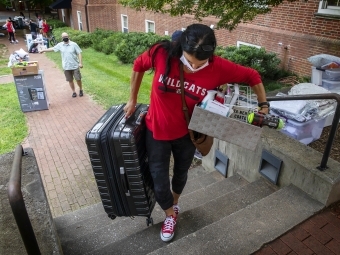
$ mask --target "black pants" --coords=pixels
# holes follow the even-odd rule
[[[14,32],[8,32],[9,36],[9,40],[10,42],[13,41],[15,42],[16,40],[14,34]]]
[[[173,206],[173,196],[170,188],[169,171],[171,152],[172,152],[174,159],[174,168],[173,170],[174,174],[171,182],[173,191],[177,194],[181,194],[185,186],[187,179],[188,170],[192,162],[195,151],[195,147],[191,141],[189,134],[188,134],[181,138],[169,141],[162,141],[154,139],[151,131],[147,130],[146,135],[146,144],[148,155],[150,170],[154,183],[154,189],[156,200],[163,210],[167,210]]]

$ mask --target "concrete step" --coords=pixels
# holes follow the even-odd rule
[[[57,229],[59,230],[63,228],[67,228],[73,225],[81,227],[83,222],[90,218],[96,217],[101,218],[105,218],[104,215],[107,215],[103,207],[102,202],[94,205],[86,207],[70,213],[54,218],[54,221]],[[211,174],[211,171],[207,171],[201,166],[197,166],[199,167],[194,168],[189,171],[188,180],[183,194],[189,193],[195,191],[195,190],[210,184],[218,180],[222,180],[224,178],[215,172]],[[112,220],[106,216],[107,219],[104,224],[111,224],[107,222],[112,222]],[[206,176],[202,179],[201,176]],[[199,178],[196,180],[194,179]]]
[[[158,255],[181,254],[184,250],[186,255],[217,254],[244,255],[248,255],[258,250],[264,244],[274,240],[298,224],[304,221],[324,207],[321,203],[311,198],[305,193],[293,185],[289,185],[271,195],[260,200],[216,222],[188,235],[181,239],[177,237],[175,241],[168,245],[150,253],[150,255]],[[197,211],[195,215],[197,218]]]
[[[122,239],[138,231],[143,231],[146,227],[145,217],[136,217],[133,221],[130,218],[124,217],[117,218],[109,224],[106,219],[108,218],[105,214],[100,217],[94,216],[83,221],[65,227],[58,230],[58,234],[60,239],[64,254],[83,254],[89,251],[100,248],[111,243]],[[183,208],[187,208],[191,209],[197,205],[200,205],[210,200],[248,184],[244,179],[237,175],[227,179],[221,177],[221,175],[217,172],[212,172],[197,178],[195,178],[189,181],[186,189],[187,191],[181,197],[181,206],[183,203]],[[155,225],[156,224],[164,220],[164,211],[157,205],[153,211],[152,216]],[[197,188],[193,191],[190,182],[194,181]]]
[[[215,185],[204,190],[200,197],[201,204],[199,200],[195,200],[196,205],[186,209],[179,214],[178,223],[176,227],[176,234],[173,241],[179,240],[199,230],[216,222],[233,213],[238,211],[255,202],[271,194],[276,190],[273,186],[263,179],[257,181],[244,186],[231,192],[227,192],[223,190],[227,186],[227,181],[229,178],[224,182],[220,182],[219,188]],[[131,234],[127,237],[119,241],[113,242],[102,248],[99,248],[86,254],[113,254],[118,255],[122,254],[126,255],[134,253],[139,255],[143,254],[147,254],[155,250],[165,247],[170,244],[161,241],[160,236],[162,221],[153,226]],[[191,248],[176,250],[177,254],[187,254]],[[224,191],[218,193],[218,188]],[[208,251],[204,254],[210,254]],[[183,204],[183,208],[187,201]],[[212,196],[204,195],[211,194]],[[229,254],[227,253],[219,253],[222,254]],[[234,176],[230,178],[239,177]]]

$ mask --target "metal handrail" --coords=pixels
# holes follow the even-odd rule
[[[18,145],[15,150],[12,168],[9,182],[8,187],[8,196],[9,200],[12,210],[14,216],[19,230],[27,252],[30,255],[41,255],[39,248],[28,214],[26,209],[25,204],[21,190],[21,177],[22,161],[22,157],[25,153],[21,145]]]
[[[323,171],[328,168],[327,163],[330,153],[334,138],[336,133],[340,118],[340,95],[335,93],[329,93],[325,94],[317,94],[301,95],[277,97],[267,97],[267,101],[279,101],[300,100],[310,100],[331,99],[335,99],[337,102],[336,111],[335,109],[334,117],[331,128],[325,148],[321,162],[320,166],[316,167],[321,171]]]

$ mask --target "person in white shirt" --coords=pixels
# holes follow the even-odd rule
[[[79,88],[79,96],[82,97],[83,93],[81,77],[80,68],[83,68],[82,59],[82,51],[78,45],[78,44],[70,40],[68,35],[65,31],[62,34],[62,40],[64,40],[51,48],[40,50],[39,53],[55,51],[53,52],[61,52],[62,64],[64,71],[65,76],[73,92],[72,97],[78,97],[75,91],[75,87],[74,80],[75,79]]]
[[[43,30],[43,21],[40,16],[38,19],[38,21],[39,33],[42,34],[43,33],[42,28]]]

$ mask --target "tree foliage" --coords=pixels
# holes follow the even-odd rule
[[[229,30],[234,30],[239,23],[253,20],[258,14],[264,14],[270,12],[273,7],[277,6],[283,2],[283,0],[177,0],[173,1],[169,0],[120,0],[120,3],[125,6],[132,8],[138,11],[144,10],[169,14],[172,16],[181,16],[185,14],[193,15],[199,21],[208,16],[214,16],[220,20],[217,24],[217,28],[225,28]],[[290,3],[298,0],[288,0]]]
[[[26,4],[26,8],[28,8],[33,11],[33,10],[38,9],[42,10],[43,13],[45,9],[45,7],[51,6],[50,5],[54,2],[56,1],[52,0],[30,0],[26,1],[24,0],[25,4]],[[0,4],[1,4],[5,6],[12,6],[12,4],[10,0],[0,0]],[[21,2],[23,1],[16,0],[12,2],[16,3],[14,4],[17,5]],[[19,9],[18,11],[20,11]]]

